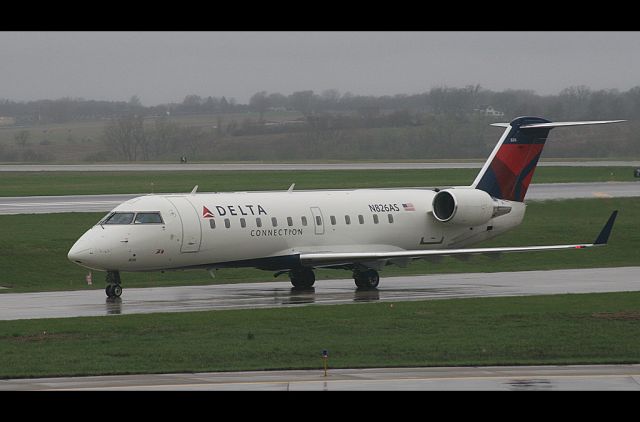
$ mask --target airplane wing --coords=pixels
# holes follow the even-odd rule
[[[413,259],[448,256],[457,256],[461,257],[479,254],[493,256],[503,253],[541,251],[571,249],[582,249],[606,245],[618,212],[617,210],[612,212],[608,220],[593,243],[588,243],[561,245],[537,246],[507,247],[454,249],[393,251],[385,252],[333,252],[301,253],[299,258],[302,265],[315,267],[345,265],[349,264],[360,263],[366,266],[376,267],[389,261],[401,265]]]

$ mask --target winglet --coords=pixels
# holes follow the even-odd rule
[[[607,244],[610,235],[618,212],[618,210],[612,211],[612,213],[607,222],[599,234],[597,238],[594,242],[594,245],[603,245]]]

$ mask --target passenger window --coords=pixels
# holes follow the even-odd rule
[[[317,226],[321,226],[322,224],[322,220],[320,216],[316,216],[315,218],[316,224]]]
[[[358,215],[358,219],[360,224],[364,224],[364,217],[362,215]]]
[[[377,214],[373,214],[373,220],[374,224],[378,224],[379,223],[379,219]]]
[[[277,219],[276,217],[272,217],[271,219],[272,225],[273,227],[277,227],[278,223],[277,224]]]
[[[287,217],[287,223],[289,227],[293,226],[293,221],[291,217]]]
[[[130,212],[115,212],[110,216],[106,218],[102,224],[129,224],[133,221],[134,213]]]
[[[256,218],[256,226],[258,227],[262,227],[262,225],[261,218]]]
[[[141,212],[137,213],[133,224],[162,224],[163,222],[159,212]]]
[[[216,228],[216,224],[215,219],[211,218],[213,219],[209,219],[211,229],[215,229]]]
[[[246,226],[246,222],[245,218],[240,218],[240,224],[242,228],[245,228]]]
[[[335,216],[330,216],[330,220],[332,225],[336,225],[336,220]]]
[[[226,228],[230,228],[230,219],[227,218],[223,221],[225,222],[225,226]]]
[[[303,217],[302,215],[301,220],[303,226],[307,226],[307,219],[304,215]]]
[[[345,223],[348,225],[350,225],[351,222],[350,217],[349,215],[345,215]]]
[[[392,214],[388,214],[388,219],[389,223],[394,223],[394,219]]]

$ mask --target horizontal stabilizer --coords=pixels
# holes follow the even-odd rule
[[[606,124],[624,122],[627,120],[609,120],[607,121],[586,121],[564,122],[553,122],[539,123],[527,124],[519,126],[520,129],[539,128],[544,128],[567,127],[572,126],[591,125]],[[510,123],[494,123],[490,126],[501,127],[506,128],[510,126]]]
[[[623,122],[626,120],[612,120],[608,121],[588,121],[566,122],[559,122],[539,123],[531,124],[520,126],[521,129],[534,128],[546,128],[563,127],[572,126],[591,125],[606,124]]]

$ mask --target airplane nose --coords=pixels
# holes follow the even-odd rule
[[[81,265],[86,263],[86,259],[90,256],[92,251],[90,247],[84,242],[76,242],[69,251],[67,256],[70,261]]]
[[[68,252],[67,257],[72,262],[83,267],[98,270],[104,270],[111,267],[115,264],[111,246],[102,236],[102,232],[92,228],[77,240]]]

